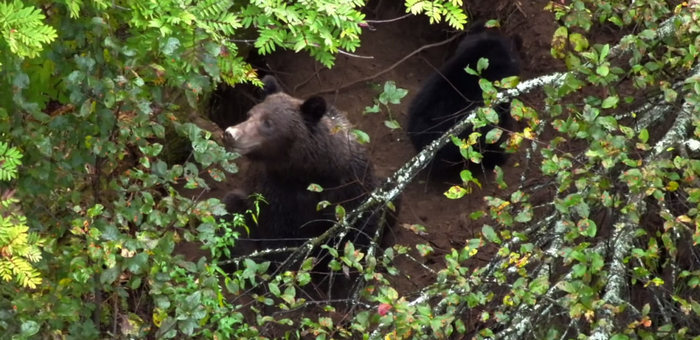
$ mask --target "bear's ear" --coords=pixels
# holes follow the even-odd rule
[[[267,75],[262,78],[263,85],[263,90],[264,96],[267,96],[272,94],[277,93],[282,91],[281,87],[275,77],[270,75]]]
[[[323,116],[326,112],[327,108],[326,101],[322,97],[314,96],[307,99],[301,106],[301,111],[303,116],[307,122],[311,123],[315,123],[319,121]]]

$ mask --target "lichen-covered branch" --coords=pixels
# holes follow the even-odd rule
[[[614,229],[612,239],[614,240],[613,251],[607,283],[603,299],[607,302],[597,311],[598,319],[597,326],[592,334],[590,339],[608,339],[614,331],[615,319],[615,313],[612,308],[618,305],[625,304],[626,299],[621,296],[628,290],[627,267],[624,262],[632,245],[634,228],[639,224],[639,220],[632,218],[642,216],[646,210],[644,200],[645,194],[643,192],[635,194],[627,205],[636,209],[635,214],[624,214],[624,220]],[[690,104],[686,102],[682,106],[672,126],[667,132],[662,139],[658,141],[644,161],[645,164],[651,164],[670,147],[683,141],[691,122],[692,115],[690,111]]]
[[[632,246],[634,227],[640,223],[629,219],[630,214],[626,214],[623,221],[616,225],[611,238],[614,242],[610,248],[613,252],[603,300],[607,302],[596,313],[599,319],[591,338],[602,339],[610,338],[615,327],[614,312],[611,308],[624,303],[626,308],[632,308],[621,295],[628,290],[627,271],[627,265],[623,262]],[[654,146],[650,155],[645,158],[644,163],[649,164],[670,147],[682,141],[691,122],[691,116],[688,103],[684,103],[680,110],[676,115],[676,119],[673,125],[659,142]],[[512,338],[516,339],[523,336],[533,322],[533,318],[542,316],[544,308],[548,303],[546,297],[543,304],[514,313],[512,326],[500,333],[498,337]],[[673,107],[669,105],[658,105],[650,105],[644,111],[645,123],[655,121],[654,117],[663,116],[668,117],[668,113]],[[637,194],[628,201],[627,206],[634,207],[638,210],[632,216],[641,216],[644,212],[644,194]],[[552,255],[557,254],[551,252],[552,246],[546,253]],[[602,244],[598,244],[599,249],[605,249]],[[556,292],[552,290],[547,294]],[[519,316],[523,317],[518,321]],[[568,278],[568,274],[564,279]]]
[[[597,327],[591,335],[590,339],[609,339],[616,328],[619,329],[615,319],[616,312],[613,310],[618,306],[628,304],[627,299],[623,298],[623,294],[628,291],[628,274],[625,259],[629,254],[634,238],[634,230],[640,221],[631,219],[628,214],[623,217],[625,220],[615,226],[611,238],[613,240],[611,248],[612,254],[610,262],[608,278],[603,299],[606,303],[601,306],[596,312],[598,319],[596,323]],[[646,209],[643,199],[645,195],[643,193],[634,195],[628,202],[628,206],[632,206],[638,209],[636,216],[642,215]]]
[[[561,294],[561,289],[557,288],[558,279],[543,296],[539,297],[538,301],[533,307],[521,303],[511,315],[512,319],[509,327],[498,333],[498,337],[518,339],[530,332],[535,321],[539,318],[546,318],[551,311],[553,306],[552,302],[557,300],[556,296]],[[386,184],[391,188],[403,190],[401,183],[407,183],[429,162],[433,155],[433,150],[439,149],[449,141],[449,135],[457,134],[463,130],[459,128],[472,119],[470,114],[453,129],[434,142],[395,174]],[[619,292],[626,286],[625,265],[621,262],[614,262],[609,279],[609,285],[604,299],[612,303],[623,302]],[[555,86],[564,79],[566,74],[557,73],[521,83],[517,88],[505,91],[499,94],[499,100],[505,100],[545,84],[551,84]],[[675,108],[670,105],[660,105],[656,102],[640,109],[637,124],[638,128],[646,127],[661,116],[669,116]],[[615,243],[611,249],[616,251],[611,255],[614,261],[620,261],[629,251],[633,238],[632,233],[625,230],[618,230],[621,235],[614,237]],[[564,244],[560,234],[555,234],[548,238],[549,243],[545,253],[554,258],[558,256]],[[484,274],[481,278],[481,282],[487,282],[494,269],[501,267],[506,259],[496,256],[485,268]],[[547,262],[540,265],[537,271],[531,277],[539,277],[552,271],[551,263]],[[658,30],[656,34],[663,35],[672,34],[671,18],[664,23],[664,28]],[[411,306],[427,302],[431,297],[424,291],[420,296],[410,302]],[[594,251],[604,255],[607,248],[604,243],[591,246],[587,251]],[[618,45],[611,50],[611,56],[619,55],[626,50]],[[546,217],[539,225],[552,225],[555,214]],[[377,338],[384,326],[380,325],[375,331],[370,338]],[[571,272],[560,277],[561,282],[572,279]],[[485,283],[479,290],[488,292],[493,286]],[[442,301],[435,306],[435,315],[441,312]],[[466,292],[450,291],[446,294],[458,294]],[[513,245],[517,244],[520,240],[513,239]],[[631,305],[627,307],[639,314]],[[394,185],[392,181],[397,181],[398,186]],[[380,191],[378,199],[383,195]],[[614,324],[611,320],[610,325]],[[632,198],[636,200],[641,198]]]

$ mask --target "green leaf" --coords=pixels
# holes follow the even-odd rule
[[[543,275],[538,277],[529,283],[528,287],[531,293],[535,294],[536,295],[541,295],[545,293],[546,293],[550,286],[549,278],[548,277]]]
[[[481,111],[484,115],[485,119],[490,123],[496,125],[499,123],[499,115],[497,111],[492,108],[487,108]],[[475,127],[480,127],[475,124]]]
[[[572,273],[573,277],[578,278],[584,277],[588,272],[588,268],[583,264],[579,263],[572,266]]]
[[[502,129],[498,128],[492,128],[486,135],[485,140],[487,144],[493,144],[499,141],[502,135],[503,131]]]
[[[311,183],[307,188],[308,191],[315,192],[323,192],[323,187],[318,184],[314,183]]]
[[[305,272],[301,273],[298,273],[297,277],[296,278],[300,286],[304,286],[310,283],[311,281],[311,276],[309,273]]]
[[[642,129],[639,133],[638,137],[639,139],[642,143],[646,143],[648,141],[649,137],[649,133],[647,129]]]
[[[90,99],[86,99],[88,100],[84,101],[82,105],[81,105],[79,117],[85,118],[95,111],[96,102],[95,102]]]
[[[133,276],[129,282],[128,286],[133,290],[135,290],[141,287],[142,282],[142,278],[138,276]]]
[[[370,136],[365,132],[361,130],[357,129],[352,129],[351,132],[356,138],[359,143],[362,144],[366,144],[370,142]]]
[[[510,76],[505,78],[504,78],[500,81],[500,85],[502,88],[509,89],[515,88],[519,83],[520,81],[520,77],[518,76]]]
[[[620,124],[619,128],[621,132],[623,132],[628,139],[633,139],[635,134],[635,131],[631,128],[621,125]],[[614,126],[612,126],[613,128],[608,130],[614,131]]]
[[[615,334],[610,337],[610,340],[628,340],[629,338],[630,337],[624,334],[618,334],[620,333],[616,334]]]
[[[161,47],[161,51],[167,56],[172,56],[175,52],[180,46],[180,42],[177,38],[173,37],[169,37],[169,38],[165,40],[165,41]]]
[[[281,292],[277,283],[273,282],[271,282],[268,284],[268,288],[273,295],[276,296],[280,296]]]
[[[608,130],[613,131],[617,130],[618,124],[616,119],[612,116],[599,116],[596,120],[596,122],[600,124]]]
[[[604,99],[602,103],[601,107],[605,109],[614,108],[616,108],[619,101],[619,97],[615,95],[616,96],[610,96]]]
[[[555,58],[560,59],[564,58],[566,56],[565,52],[566,46],[568,39],[568,31],[567,27],[563,26],[559,26],[555,31],[552,40],[552,46],[550,50],[551,55]]]
[[[324,200],[322,201],[321,201],[317,204],[316,209],[318,211],[322,210],[331,205],[330,201]]]
[[[530,206],[527,209],[523,209],[519,211],[515,217],[515,221],[520,223],[524,223],[529,222],[531,221],[534,215],[534,213]]]
[[[567,69],[571,69],[570,70],[579,68],[582,64],[580,58],[576,55],[572,53],[566,53],[565,62]]]
[[[419,254],[424,257],[429,255],[433,253],[433,248],[426,244],[417,244],[416,246],[416,250],[418,250]]]
[[[460,178],[462,181],[464,185],[468,185],[469,183],[473,183],[477,185],[480,189],[481,188],[481,184],[478,178],[474,177],[471,171],[467,169],[463,169],[465,170],[460,171]]]
[[[608,75],[610,71],[609,66],[605,64],[601,65],[599,65],[596,69],[596,74],[597,74],[604,77]]]
[[[118,267],[112,267],[106,269],[101,273],[100,278],[100,283],[103,285],[108,286],[115,282],[121,273]]]
[[[486,239],[493,243],[500,244],[501,242],[500,238],[498,236],[492,227],[488,225],[484,225],[482,228],[482,233]]]
[[[622,20],[617,16],[613,16],[608,19],[608,20],[612,23],[621,28],[622,28],[624,24]]]
[[[452,199],[459,199],[461,198],[469,192],[461,186],[451,186],[444,194],[447,198]]]
[[[569,41],[570,41],[573,48],[575,52],[581,52],[589,48],[589,43],[585,36],[579,33],[573,33],[569,35]]]
[[[491,28],[496,28],[501,27],[501,26],[499,21],[495,19],[490,19],[492,20],[488,20],[484,25],[484,27]]]
[[[38,333],[40,329],[40,328],[39,324],[35,321],[33,320],[30,320],[22,322],[20,330],[22,337],[30,337]]]
[[[480,58],[477,63],[477,67],[476,69],[479,74],[480,74],[486,69],[489,67],[489,60],[485,58]]]
[[[408,92],[406,89],[399,88],[395,85],[394,81],[387,81],[384,85],[384,91],[380,95],[378,99],[380,103],[385,105],[390,104],[400,104],[402,98],[406,96]]]
[[[581,219],[577,224],[580,233],[585,236],[590,237],[594,237],[597,233],[597,227],[594,221],[593,221],[589,219]]]
[[[335,210],[335,216],[336,220],[340,221],[344,219],[346,215],[346,212],[343,206],[341,205],[336,205]]]
[[[385,126],[393,130],[398,129],[400,128],[400,124],[395,120],[385,120],[384,122]]]
[[[142,252],[131,258],[127,259],[126,264],[128,270],[135,274],[140,274],[144,272],[147,268],[148,256],[146,253]]]
[[[669,103],[673,103],[677,100],[678,94],[676,91],[669,87],[662,87],[662,88],[664,95],[664,100]]]
[[[377,113],[381,112],[379,105],[380,104],[374,104],[373,106],[369,106],[365,107],[363,114],[373,113]]]
[[[608,44],[604,44],[601,49],[599,58],[599,62],[603,62],[607,57],[609,54],[610,49],[610,45]]]
[[[294,286],[288,286],[280,297],[287,303],[292,305],[295,301],[296,290],[295,290]]]

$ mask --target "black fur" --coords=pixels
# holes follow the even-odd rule
[[[493,81],[520,74],[520,66],[515,44],[513,41],[496,33],[477,29],[479,33],[467,35],[461,42],[454,56],[447,61],[436,73],[430,76],[413,100],[409,108],[409,116],[407,131],[415,148],[419,151],[448,130],[470,110],[482,104],[482,91],[478,83],[479,78],[464,72],[467,65],[476,71],[478,59],[486,57],[489,61],[489,67],[482,71],[481,77]],[[455,179],[460,170],[465,168],[465,160],[455,145],[450,143],[437,152],[429,170],[432,177]],[[486,144],[482,136],[480,150],[484,156],[482,163],[484,168],[489,169],[505,161],[505,155],[497,144]],[[511,120],[507,104],[496,108],[499,114],[499,125],[506,126]],[[458,137],[465,138],[473,131],[468,130]],[[487,126],[479,131],[484,134],[492,128]]]
[[[306,121],[309,123],[317,123],[323,116],[327,110],[327,106],[325,100],[321,97],[317,96],[313,96],[308,99],[302,104],[301,108],[301,112],[304,116]]]
[[[267,75],[262,78],[263,86],[263,92],[265,96],[280,92],[282,91],[281,87],[275,77],[270,75]]]

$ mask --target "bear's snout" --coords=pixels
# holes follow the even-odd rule
[[[250,132],[252,125],[243,123],[235,126],[228,127],[224,132],[223,137],[226,147],[242,155],[247,155],[260,147],[261,141],[259,138],[254,138],[255,136]]]
[[[237,140],[240,138],[241,134],[241,130],[237,127],[233,126],[234,127],[229,127],[225,130],[224,135],[224,139],[225,143],[231,146],[235,145]]]

